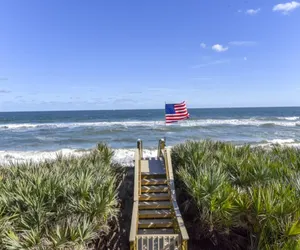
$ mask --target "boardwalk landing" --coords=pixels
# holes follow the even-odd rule
[[[160,140],[159,145],[157,158],[142,158],[142,144],[140,140],[135,156],[134,198],[130,237],[130,246],[132,250],[153,250],[168,249],[172,250],[179,249],[186,250],[188,237],[176,200],[172,166],[170,154],[170,149],[165,149],[164,140]]]

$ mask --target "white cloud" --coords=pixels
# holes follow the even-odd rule
[[[229,42],[229,45],[236,46],[253,46],[257,44],[257,42],[253,41],[233,41]]]
[[[244,57],[244,61],[247,61],[247,57]]]
[[[206,44],[205,43],[201,43],[200,45],[202,48],[206,48]]]
[[[236,12],[241,13],[242,13],[242,10],[240,9]]]
[[[300,7],[300,3],[295,1],[290,2],[281,4],[278,4],[273,7],[273,11],[276,11],[281,12],[286,15],[287,14],[292,11],[299,7]]]
[[[218,44],[216,44],[212,46],[212,49],[216,51],[217,52],[224,52],[228,50],[230,48],[226,47],[223,47],[225,46]]]
[[[261,9],[259,8],[257,9],[250,9],[246,10],[246,14],[251,15],[255,15],[259,12],[260,12]]]

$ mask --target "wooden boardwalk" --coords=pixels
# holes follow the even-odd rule
[[[179,249],[186,250],[187,246],[188,236],[176,200],[175,190],[170,150],[165,148],[165,140],[159,140],[158,155],[156,158],[143,158],[142,142],[138,140],[138,146],[136,150],[135,157],[134,195],[134,200],[130,236],[130,248],[133,250],[158,250],[165,249],[175,250]]]

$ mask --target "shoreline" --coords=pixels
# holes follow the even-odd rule
[[[78,158],[91,153],[94,148],[84,150],[72,149],[61,149],[53,151],[0,151],[0,166],[8,166],[12,164],[34,163],[38,164],[48,160],[53,161],[59,156],[67,157],[73,157]],[[129,149],[113,149],[114,153],[112,160],[113,163],[122,165],[124,167],[133,167],[134,163],[133,163],[135,148]],[[147,157],[154,157],[158,154],[156,149],[144,149],[144,155]]]
[[[80,157],[85,155],[91,153],[94,148],[84,149],[61,148],[57,150],[45,150],[37,151],[4,150],[0,150],[0,166],[8,166],[12,164],[33,163],[40,163],[49,160],[51,161],[56,159],[57,156],[70,157]],[[236,144],[229,142],[223,141],[223,142],[232,144],[238,147],[245,145],[250,145],[250,147],[254,147],[271,148],[277,145],[283,147],[287,147],[300,148],[300,143],[292,139],[276,139],[272,140],[266,140],[260,143],[250,144],[252,143]],[[133,167],[134,163],[133,163],[135,148],[112,148],[114,152],[112,159],[113,163],[119,164],[125,167]],[[144,148],[144,155],[147,157],[156,157],[157,153],[157,149],[151,148]],[[173,147],[179,144],[178,144],[168,147]],[[194,140],[197,141],[203,141],[201,140]]]

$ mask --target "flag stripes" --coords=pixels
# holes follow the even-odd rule
[[[181,102],[183,103],[171,104],[166,104],[165,107],[165,117],[166,123],[171,123],[176,122],[182,120],[188,119],[189,118],[189,114],[187,109],[185,101]]]

